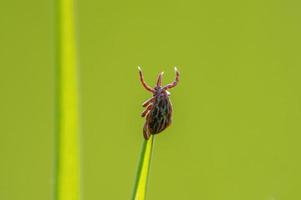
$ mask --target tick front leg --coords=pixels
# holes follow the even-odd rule
[[[156,86],[157,84],[157,88],[159,88],[161,85],[162,81],[162,77],[164,73],[165,72],[161,72],[158,76],[157,82]]]
[[[139,72],[140,80],[145,89],[153,93],[156,91],[148,85],[144,80],[143,74],[141,69],[142,68],[138,67]]]
[[[150,103],[154,102],[155,98],[156,97],[153,97],[145,101],[142,105],[143,107],[147,107]]]
[[[152,104],[150,105],[142,112],[141,116],[144,117],[145,117],[148,112],[153,108],[153,105]]]
[[[162,88],[165,90],[167,90],[172,88],[176,86],[179,81],[179,76],[180,76],[179,72],[175,66],[174,70],[175,68],[176,77],[174,82],[167,85]]]

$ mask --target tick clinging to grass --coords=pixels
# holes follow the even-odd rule
[[[179,72],[175,66],[176,79],[173,82],[164,86],[161,86],[163,73],[162,71],[158,76],[157,83],[154,88],[150,87],[144,80],[143,74],[141,69],[142,68],[138,67],[139,70],[140,80],[142,84],[145,89],[153,94],[153,97],[149,99],[143,103],[143,107],[147,108],[142,112],[141,117],[147,117],[143,128],[143,134],[145,139],[148,140],[151,134],[157,134],[161,132],[167,128],[172,122],[172,106],[171,102],[169,98],[170,94],[168,90],[176,86],[179,81]]]

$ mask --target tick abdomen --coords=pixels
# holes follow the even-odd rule
[[[149,131],[152,134],[156,134],[161,132],[171,124],[172,118],[172,106],[170,101],[167,95],[160,95],[160,96],[156,98],[155,102],[154,102],[152,110],[150,110],[149,115],[148,113],[147,119]]]

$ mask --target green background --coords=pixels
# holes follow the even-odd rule
[[[159,71],[165,71],[164,84],[174,79],[173,66],[177,66],[181,73],[179,86],[171,90],[171,97],[174,107],[174,122],[171,127],[156,137],[147,196],[148,200],[171,199],[241,200],[280,200],[301,199],[300,187],[301,173],[300,145],[301,137],[301,78],[301,2],[296,0],[212,1],[183,0],[179,1],[111,1],[77,0],[78,53],[80,77],[82,170],[82,196],[84,200],[107,199],[130,199],[143,138],[142,131],[144,120],[140,117],[141,103],[152,95],[143,89],[138,80],[137,65],[142,65],[147,82],[153,85]],[[54,124],[55,44],[54,1],[27,0],[23,1],[2,1],[0,9],[0,172],[0,200],[51,200],[52,169]]]

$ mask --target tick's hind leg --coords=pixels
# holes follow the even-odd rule
[[[148,127],[147,120],[144,125],[143,132],[144,137],[147,141],[149,139],[150,135]]]
[[[145,117],[148,112],[153,108],[153,105],[151,104],[142,112],[141,116],[144,117]]]
[[[155,98],[156,97],[153,97],[145,101],[142,105],[143,107],[147,107],[150,103],[154,102]]]

